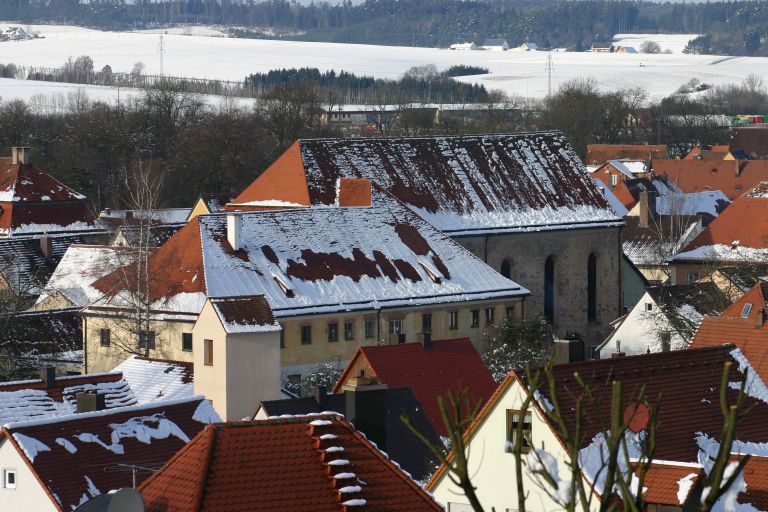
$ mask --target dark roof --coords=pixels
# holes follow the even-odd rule
[[[385,444],[378,443],[380,448],[388,453],[389,457],[418,480],[422,480],[431,474],[438,462],[434,454],[410,430],[401,420],[401,415],[406,415],[414,426],[436,446],[442,446],[440,438],[430,422],[411,388],[386,388],[386,404],[387,412],[386,421]],[[337,412],[346,417],[346,398],[344,392],[333,394],[326,394],[324,403],[318,403],[314,396],[294,399],[265,401],[260,404],[267,416],[300,415],[330,411]]]
[[[216,213],[223,209],[221,208],[234,199],[234,195],[230,194],[214,193],[201,193],[200,199],[204,202],[210,213]]]
[[[175,224],[173,225],[157,225],[145,226],[144,229],[148,229],[148,235],[145,235],[149,247],[159,247],[169,239],[177,232],[181,229],[182,225]],[[137,225],[124,224],[118,228],[118,234],[122,235],[129,246],[139,246],[142,242],[142,236],[143,230]]]
[[[263,203],[270,200],[280,200],[300,206],[335,205],[337,200],[337,182],[339,178],[369,178],[440,230],[451,235],[474,234],[485,232],[539,230],[620,225],[620,220],[590,177],[578,156],[559,131],[517,134],[451,137],[340,139],[299,140],[287,150],[258,178],[235,199],[234,203],[242,205]]]
[[[147,468],[159,468],[210,422],[218,420],[209,403],[200,397],[183,401],[159,403],[148,406],[137,406],[80,414],[45,420],[9,424],[2,427],[5,439],[11,441],[29,464],[58,510],[69,512],[82,501],[83,495],[87,499],[102,493],[132,485],[131,464]],[[136,471],[137,482],[141,482],[149,476],[148,470]]]
[[[636,266],[651,265],[662,265],[666,259],[675,253],[691,234],[691,230],[699,221],[697,216],[664,215],[656,215],[647,227],[640,226],[640,216],[625,216],[626,225],[621,234],[623,251],[626,255]]]
[[[718,288],[714,283],[708,282],[672,285],[648,287],[647,292],[665,313],[672,326],[682,334],[687,333],[684,337],[689,338],[695,327],[701,320],[702,316],[717,316],[732,304],[727,295]]]
[[[667,145],[621,145],[599,144],[591,144],[587,146],[587,152],[586,165],[601,165],[611,160],[620,159],[632,159],[641,160],[664,159],[668,158]]]
[[[59,357],[68,358],[67,353],[74,353],[83,349],[82,322],[77,308],[65,309],[29,311],[10,314],[4,319],[7,323],[1,339],[4,355],[14,359],[21,376],[26,376],[28,372],[48,362],[53,363]],[[76,355],[75,359],[81,359],[82,355]]]
[[[224,328],[228,332],[238,332],[242,330],[257,329],[267,327],[273,328],[276,327],[276,322],[268,303],[263,295],[258,295],[254,296],[230,297],[210,299],[213,307],[220,319]]]
[[[145,499],[147,512],[182,512],[202,510],[209,512],[292,512],[299,511],[328,512],[356,510],[398,512],[443,511],[441,507],[418,485],[402,472],[348,423],[335,416],[313,416],[210,425],[138,489]]]
[[[768,129],[761,127],[733,127],[729,145],[731,151],[742,151],[748,155],[751,160],[764,160],[768,159]]]
[[[341,391],[342,387],[351,377],[356,377],[351,373],[357,370],[359,364],[365,363],[366,370],[373,374],[368,377],[377,377],[380,382],[391,387],[411,387],[436,431],[445,436],[445,428],[438,405],[438,397],[468,389],[470,399],[475,403],[484,403],[493,393],[496,388],[496,383],[471,341],[467,338],[433,341],[430,349],[426,351],[421,343],[409,343],[393,345],[365,346],[358,349],[334,388],[335,393]]]

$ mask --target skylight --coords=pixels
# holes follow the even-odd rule
[[[291,298],[295,295],[293,290],[286,279],[281,275],[273,274],[273,278],[287,297]]]
[[[753,303],[745,303],[743,307],[741,313],[741,318],[748,318],[749,314],[750,314],[753,307]]]

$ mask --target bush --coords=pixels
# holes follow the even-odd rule
[[[645,40],[640,46],[640,52],[648,54],[656,54],[661,53],[661,49],[660,45],[656,42],[651,40]]]
[[[443,72],[443,75],[451,77],[467,76],[471,75],[488,74],[490,69],[482,67],[467,65],[454,65],[449,68]]]

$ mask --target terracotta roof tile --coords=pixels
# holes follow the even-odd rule
[[[460,339],[432,341],[431,349],[426,351],[421,343],[407,343],[403,344],[360,347],[348,365],[345,371],[334,388],[334,392],[341,392],[343,384],[350,378],[356,376],[350,373],[359,361],[365,361],[375,377],[382,383],[392,387],[411,387],[435,429],[442,435],[446,433],[439,409],[438,396],[444,396],[450,391],[456,393],[467,387],[471,401],[483,403],[492,395],[496,388],[496,383],[468,337]]]
[[[705,160],[654,160],[652,165],[655,175],[665,175],[687,193],[717,190],[722,191],[729,199],[734,200],[759,183],[768,180],[768,161],[762,160],[745,161],[735,160],[721,160],[717,161]]]
[[[699,477],[703,475],[703,468],[690,465],[677,465],[673,463],[652,463],[645,476],[643,486],[647,488],[643,495],[647,503],[657,505],[664,505],[678,507],[686,503]],[[686,493],[685,483],[681,487],[681,481],[691,481]]]
[[[752,456],[742,472],[747,488],[747,492],[740,494],[737,501],[742,504],[749,503],[753,505],[757,510],[768,510],[768,458],[764,457]]]
[[[236,332],[242,329],[251,329],[255,328],[276,327],[276,322],[271,309],[263,295],[255,296],[233,297],[210,299],[215,310],[227,332]]]
[[[197,397],[183,401],[159,403],[148,406],[138,406],[66,416],[61,418],[32,422],[12,423],[2,428],[5,439],[12,441],[26,458],[29,466],[46,488],[58,510],[69,512],[80,503],[83,496],[88,498],[110,490],[132,486],[131,464],[147,468],[159,468],[191,439],[197,435],[209,421],[218,420],[207,401]],[[150,473],[140,469],[136,474],[138,482],[143,481]],[[38,443],[42,443],[48,450],[42,449]]]
[[[372,185],[371,180],[366,179],[344,178],[339,179],[338,206],[345,207],[362,207],[371,206],[372,200]]]
[[[620,159],[637,159],[641,160],[662,159],[668,158],[667,145],[619,145],[597,144],[592,144],[587,146],[587,150],[586,165],[601,165],[611,160]]]
[[[441,511],[441,507],[361,435],[347,422],[335,416],[313,416],[238,423],[218,424],[209,426],[140,487],[148,512],[242,512],[311,510],[319,512],[363,510],[370,511]],[[357,507],[349,500],[363,500]],[[331,446],[344,449],[327,451]]]

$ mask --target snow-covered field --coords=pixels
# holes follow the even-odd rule
[[[185,31],[196,33],[212,33],[216,30],[182,28],[164,36],[164,69],[166,74],[176,76],[241,80],[249,73],[287,67],[314,66],[322,70],[333,69],[385,78],[395,78],[414,65],[435,64],[441,70],[455,64],[470,64],[489,67],[491,74],[460,78],[465,81],[482,83],[487,87],[529,97],[542,97],[547,93],[546,52],[525,52],[455,51],[439,49],[247,39],[185,35]],[[768,58],[701,56],[676,53],[652,55],[554,52],[552,56],[554,71],[552,78],[553,87],[567,80],[580,77],[593,77],[604,90],[638,86],[646,89],[653,98],[668,94],[692,78],[716,85],[739,82],[750,73],[768,74]],[[20,42],[0,43],[0,62],[31,66],[59,67],[70,56],[90,55],[97,69],[108,64],[116,71],[130,71],[136,61],[144,62],[148,74],[158,74],[160,69],[159,33],[106,32],[75,27],[51,26],[31,26],[45,38]],[[692,35],[675,36],[623,35],[623,40],[636,42],[652,37],[663,47],[677,52]],[[20,82],[18,86],[0,85],[0,94],[6,99],[23,95],[29,86],[45,90],[46,86]],[[52,90],[62,88],[57,84],[50,84]]]
[[[613,39],[614,43],[633,47],[639,51],[641,44],[646,41],[653,41],[659,44],[662,52],[668,51],[677,54],[682,54],[689,41],[696,38],[700,34],[616,34]]]

